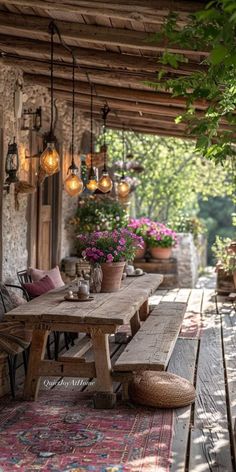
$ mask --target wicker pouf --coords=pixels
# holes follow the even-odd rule
[[[145,371],[135,375],[129,386],[129,394],[132,401],[139,404],[149,406],[161,408],[176,408],[185,406],[191,404],[195,398],[195,390],[192,384],[187,380],[174,374],[166,372]]]

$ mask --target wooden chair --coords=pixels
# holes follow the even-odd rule
[[[23,269],[25,270],[18,271],[17,274],[18,280],[23,288],[23,284],[28,283],[32,283],[32,278],[27,269]],[[53,332],[54,340],[54,356],[56,360],[58,359],[60,342],[60,332]],[[70,334],[65,332],[64,335],[65,346],[68,351],[69,349],[69,343],[72,342],[72,346],[74,344],[74,340],[72,336],[70,339]],[[47,346],[47,355],[49,359],[51,359],[50,340],[50,336],[48,337]],[[28,300],[31,300],[32,298],[28,293]]]
[[[5,322],[4,320],[0,322],[0,350],[7,354],[10,383],[12,397],[15,398],[15,379],[17,359],[20,353],[22,354],[25,373],[27,372],[28,352],[31,341],[31,332],[23,328],[20,322]],[[26,298],[27,294],[22,287],[11,284],[1,284],[0,289],[0,299],[1,305],[0,309],[3,315],[15,307],[14,306],[7,288],[8,287],[21,290]]]

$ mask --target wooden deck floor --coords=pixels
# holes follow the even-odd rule
[[[213,296],[214,292],[210,289],[176,289],[172,290],[158,290],[151,300],[151,304],[155,305],[162,301],[175,301],[188,302],[187,314],[193,327],[181,333],[178,339],[167,370],[186,378],[195,384],[197,394],[195,404],[190,407],[178,409],[174,411],[171,472],[231,472],[236,471],[235,448],[233,429],[233,425],[236,414],[236,313],[231,303],[218,299],[218,314]],[[113,362],[117,359],[125,345],[115,343],[112,338],[110,346]],[[94,389],[93,386],[78,385],[73,388],[81,391]],[[200,332],[194,325],[196,320],[201,322]],[[51,385],[56,390],[63,390],[63,385]],[[120,390],[120,384],[114,385],[116,391]],[[92,352],[88,350],[87,357],[92,358]],[[42,389],[46,388],[42,381]],[[54,382],[56,378],[51,378]]]

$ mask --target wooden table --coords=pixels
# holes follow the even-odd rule
[[[33,328],[32,341],[27,374],[24,389],[24,400],[37,400],[40,376],[60,376],[97,378],[96,388],[98,403],[103,394],[108,406],[114,404],[115,398],[112,385],[112,373],[108,339],[110,334],[115,333],[120,326],[130,323],[133,336],[140,327],[140,321],[146,318],[148,314],[148,298],[158,287],[163,279],[163,275],[149,274],[140,277],[126,279],[122,284],[121,291],[114,293],[104,293],[94,294],[94,300],[86,303],[75,303],[64,301],[65,286],[61,289],[52,291],[14,309],[4,317],[9,321],[20,321],[28,328]],[[67,332],[84,332],[90,334],[95,360],[86,362],[84,358],[67,357],[64,361],[60,359],[57,361],[44,359],[47,340],[50,331]]]

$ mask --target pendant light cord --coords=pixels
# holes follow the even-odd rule
[[[93,173],[93,87],[92,83],[90,83],[91,89],[91,93],[90,110],[90,134],[90,154],[91,158],[90,169],[90,174],[92,177]]]
[[[110,111],[110,109],[108,105],[104,105],[101,110],[102,117],[103,121],[103,137],[104,155],[104,163],[103,172],[107,172],[107,168],[106,163],[107,165],[107,159],[106,142],[106,126],[107,116]]]
[[[126,178],[125,177],[125,171],[124,173],[125,169],[125,140],[124,129],[124,125],[123,127],[122,134],[123,148],[123,152],[122,167],[122,179]]]
[[[50,70],[51,94],[51,116],[50,133],[50,137],[54,136],[53,135],[54,112],[54,93],[53,95],[54,89],[54,60],[53,62],[54,56],[54,36],[55,32],[54,23],[52,20],[49,25],[49,29],[51,36],[51,63]]]
[[[75,58],[74,54],[72,54],[73,60],[72,80],[72,138],[71,147],[72,161],[72,165],[75,165],[74,158],[74,138],[75,120],[75,64],[76,66]]]

